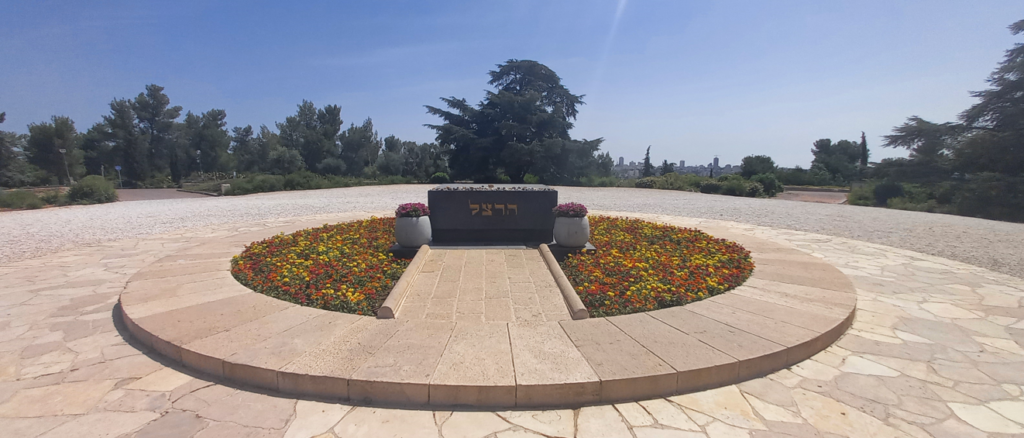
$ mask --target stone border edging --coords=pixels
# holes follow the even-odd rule
[[[554,278],[564,300],[565,304],[569,311],[570,315],[573,320],[589,319],[589,313],[562,270],[558,264],[550,250],[546,244],[541,244],[538,249],[548,268]]]
[[[208,192],[200,191],[185,189],[177,189],[177,191],[182,192],[195,194],[199,194],[214,197],[218,197],[223,196],[220,194]]]
[[[414,257],[383,303],[377,314],[377,319],[394,319],[397,313],[408,292],[408,286],[411,284],[412,280],[419,271],[430,250],[429,246],[424,243],[419,249]]]
[[[372,405],[498,408],[532,408],[578,406],[671,396],[738,383],[798,364],[835,342],[853,322],[857,297],[852,282],[839,269],[789,245],[760,238],[735,228],[700,227],[713,235],[739,242],[752,252],[758,267],[747,283],[727,293],[682,306],[629,315],[543,323],[473,323],[374,318],[304,307],[255,293],[238,283],[230,273],[230,258],[243,244],[281,232],[289,232],[323,224],[297,222],[277,227],[222,236],[191,235],[191,240],[207,240],[149,264],[130,278],[118,302],[130,335],[173,361],[215,377],[276,392]],[[644,219],[673,224],[679,219],[649,216]]]

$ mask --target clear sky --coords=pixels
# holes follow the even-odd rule
[[[986,88],[984,80],[1016,41],[1005,27],[1024,16],[1021,0],[775,1],[584,0],[315,2],[111,1],[38,1],[0,0],[0,111],[7,111],[7,121],[0,129],[27,132],[27,124],[63,114],[72,117],[81,132],[101,119],[113,98],[135,97],[149,82],[164,86],[173,103],[195,112],[225,108],[230,126],[271,125],[293,113],[304,98],[319,105],[340,104],[346,124],[371,117],[382,136],[394,134],[406,140],[433,141],[433,132],[422,125],[439,121],[425,113],[423,105],[440,105],[439,96],[457,96],[477,103],[483,96],[489,69],[510,58],[537,60],[556,70],[572,93],[587,95],[572,135],[576,138],[605,138],[604,151],[638,161],[649,144],[654,161],[686,159],[688,164],[708,163],[717,154],[723,163],[737,163],[748,154],[768,154],[783,166],[809,165],[811,143],[818,138],[857,140],[865,130],[873,159],[905,155],[905,151],[880,148],[881,137],[913,114],[936,122],[951,121],[974,101],[967,91]]]

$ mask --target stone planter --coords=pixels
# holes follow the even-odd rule
[[[403,247],[417,247],[429,243],[431,239],[431,227],[429,215],[420,217],[400,217],[396,218],[395,229],[395,238],[397,243]]]
[[[556,217],[553,232],[554,239],[557,244],[566,247],[583,247],[588,243],[590,230],[588,218],[584,217],[580,218],[560,217]]]

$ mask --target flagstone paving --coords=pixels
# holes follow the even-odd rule
[[[564,321],[571,319],[555,281],[538,251],[534,249],[470,250],[431,249],[423,266],[415,276],[396,316],[401,319],[470,322],[541,322]]]
[[[1024,436],[1024,309],[1024,280],[937,257],[840,238],[740,224],[666,216],[631,215],[678,225],[711,226],[794,246],[841,269],[857,287],[857,314],[852,328],[835,344],[804,362],[764,377],[699,393],[628,403],[559,410],[478,412],[406,410],[301,400],[218,383],[215,379],[165,362],[163,357],[126,338],[123,326],[115,322],[115,304],[129,277],[141,269],[182,248],[182,236],[225,236],[302,222],[294,220],[216,227],[78,248],[0,266],[0,432],[9,437],[116,436],[274,437],[291,436],[360,437],[599,437],[835,437],[995,437]],[[803,306],[803,300],[787,301],[779,294],[780,305]]]

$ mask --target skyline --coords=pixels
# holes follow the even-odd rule
[[[214,108],[226,109],[228,127],[282,122],[302,100],[340,105],[346,126],[371,116],[379,133],[421,142],[433,141],[434,133],[422,124],[438,122],[422,106],[440,104],[439,97],[456,96],[478,103],[486,86],[486,72],[507,59],[532,59],[552,67],[572,93],[586,95],[573,138],[606,138],[601,150],[630,161],[642,161],[643,151],[650,144],[652,161],[700,163],[718,154],[723,163],[738,164],[745,155],[769,155],[781,166],[809,166],[811,143],[820,138],[857,140],[865,130],[873,161],[907,152],[881,148],[881,137],[913,114],[935,122],[947,122],[976,101],[967,92],[986,88],[985,79],[1016,40],[1006,29],[1020,9],[1015,2],[987,2],[981,7],[953,2],[835,3],[790,2],[766,6],[752,1],[705,4],[623,1],[545,3],[529,1],[506,4],[396,2],[385,5],[340,5],[325,3],[301,7],[267,2],[251,8],[248,3],[154,5],[116,2],[98,6],[61,2],[9,4],[0,22],[0,54],[10,68],[0,69],[0,111],[8,114],[1,129],[25,134],[28,124],[48,121],[51,115],[69,115],[82,133],[108,112],[111,99],[133,97],[151,82],[165,87],[173,104],[198,113]]]

